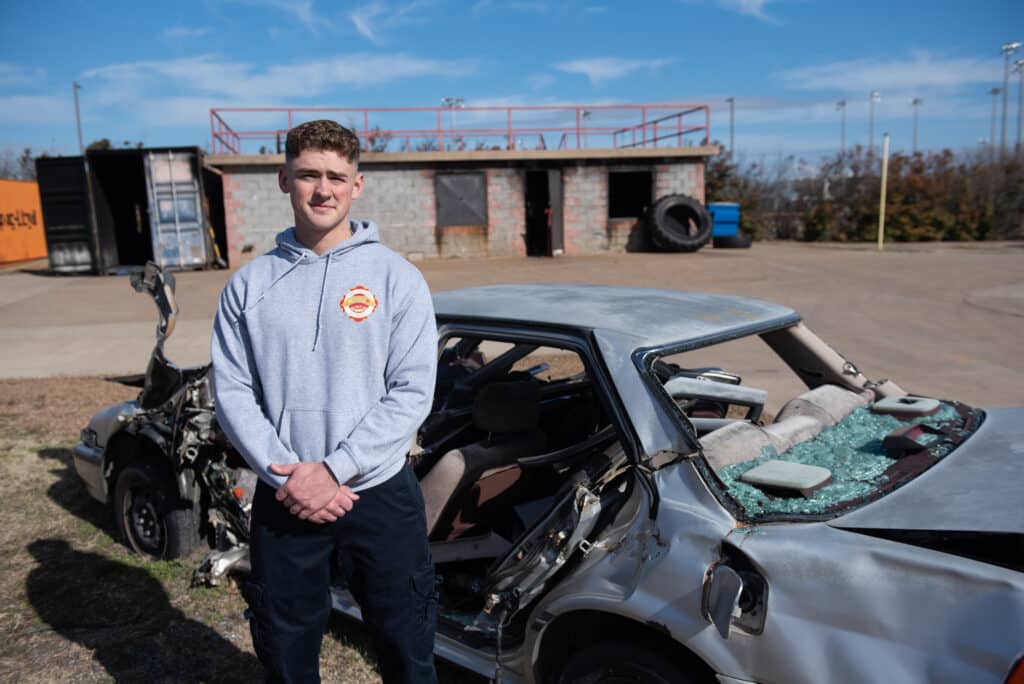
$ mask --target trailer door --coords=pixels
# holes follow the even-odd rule
[[[173,269],[202,268],[209,264],[208,242],[198,172],[198,161],[195,153],[169,150],[146,152],[146,170],[154,259],[161,267]]]
[[[91,209],[85,163],[81,156],[41,158],[35,160],[47,246],[51,269],[58,272],[87,272],[100,268],[94,261],[96,240],[95,230],[91,215]]]

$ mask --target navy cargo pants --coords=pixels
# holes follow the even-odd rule
[[[353,510],[335,522],[321,525],[301,520],[290,514],[274,497],[276,490],[260,481],[253,502],[251,533],[251,575],[242,590],[250,609],[253,644],[270,682],[319,682],[319,652],[331,609],[329,586],[339,557],[350,589],[359,604],[374,644],[385,683],[431,684],[437,681],[432,655],[437,616],[437,599],[434,568],[426,535],[425,513],[421,491],[413,470],[407,463],[397,475],[377,486],[361,491]]]

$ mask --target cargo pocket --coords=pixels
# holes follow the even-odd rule
[[[426,567],[415,574],[410,578],[418,610],[417,612],[423,621],[423,627],[432,633],[436,627],[439,595],[437,587],[435,568],[431,562]]]

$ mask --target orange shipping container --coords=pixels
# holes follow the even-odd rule
[[[3,179],[0,182],[0,263],[21,261],[42,258],[48,256],[38,186],[37,182]]]

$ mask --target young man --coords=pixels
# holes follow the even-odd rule
[[[319,682],[319,648],[331,608],[329,586],[337,558],[372,634],[385,682],[436,682],[432,654],[437,604],[422,495],[406,456],[415,432],[431,408],[436,370],[437,336],[430,293],[418,269],[380,243],[376,224],[348,219],[351,204],[362,192],[364,177],[358,173],[359,142],[355,134],[330,120],[305,122],[287,133],[285,166],[279,170],[279,188],[290,197],[296,225],[277,235],[277,247],[233,274],[221,297],[211,346],[218,422],[260,479],[252,506],[251,575],[242,590],[250,609],[253,644],[271,682]]]

